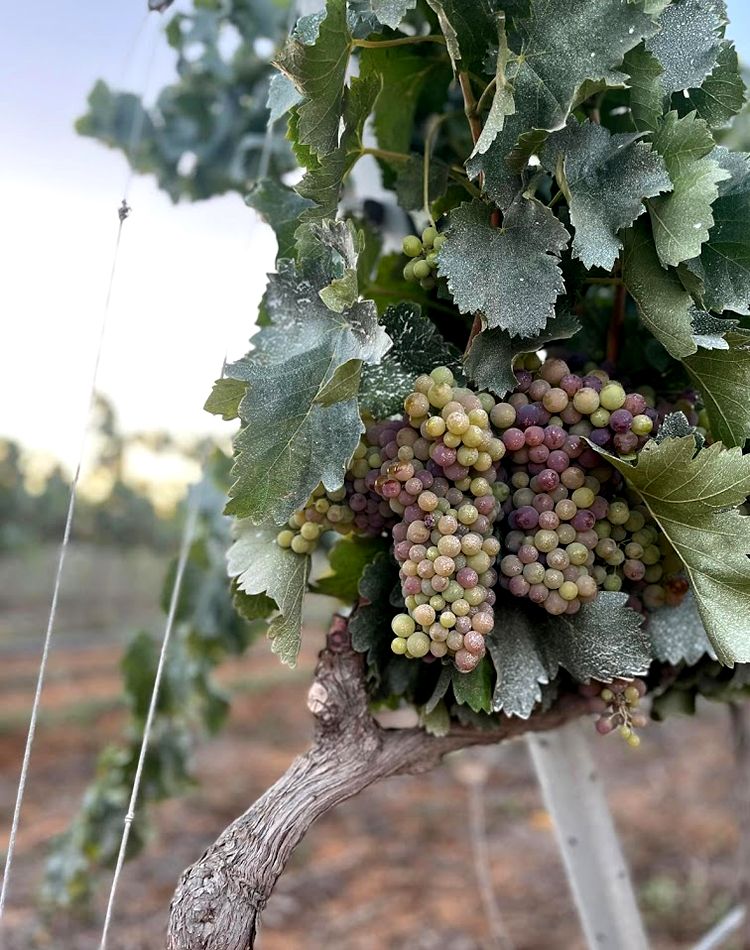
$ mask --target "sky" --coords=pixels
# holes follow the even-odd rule
[[[123,156],[74,133],[73,122],[84,110],[87,93],[97,78],[134,91],[156,91],[172,77],[173,56],[158,32],[162,18],[145,12],[146,0],[36,0],[32,7],[6,2],[0,61],[0,297],[0,436],[11,436],[30,448],[53,454],[72,467],[77,457],[117,229],[117,211],[128,175]],[[172,204],[148,178],[133,179],[128,200],[134,211],[124,226],[98,381],[99,389],[113,400],[124,430],[170,429],[176,436],[209,432],[227,434],[230,426],[205,414],[201,407],[226,354],[236,359],[244,350],[276,248],[273,236],[236,194],[196,204]],[[746,62],[750,59],[750,7],[745,0],[729,0],[730,32]],[[179,0],[172,9],[188,8],[187,0]]]

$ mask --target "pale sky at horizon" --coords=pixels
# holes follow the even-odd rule
[[[67,5],[55,0],[39,0],[32,7],[7,4],[0,64],[0,210],[2,214],[0,304],[4,343],[0,355],[0,435],[15,438],[30,448],[50,452],[72,466],[77,452],[117,224],[116,211],[127,175],[123,156],[75,134],[72,122],[84,111],[86,95],[99,76],[116,86],[137,90],[142,84],[158,14],[145,15],[146,0],[79,0]],[[241,355],[254,324],[255,312],[274,253],[274,238],[236,194],[197,204],[173,205],[150,178],[136,178],[130,190],[131,218],[126,222],[99,378],[99,389],[112,399],[125,430],[169,429],[178,434],[231,431],[229,425],[208,416],[201,408],[227,348],[231,359]],[[750,9],[744,0],[728,0],[733,22],[729,31],[745,61],[750,60]],[[172,51],[159,41],[150,88],[155,91],[171,78]],[[124,63],[140,27],[137,54],[126,73]],[[190,5],[178,0],[172,10]]]

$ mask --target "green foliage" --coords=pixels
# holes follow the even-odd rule
[[[650,144],[638,140],[638,135],[612,135],[603,127],[589,122],[581,124],[572,119],[565,129],[551,136],[543,148],[540,156],[545,167],[556,176],[559,186],[565,193],[575,234],[572,246],[573,253],[588,269],[595,266],[608,270],[612,268],[622,247],[618,232],[630,226],[645,210],[644,199],[653,197],[674,187],[664,162]]]
[[[360,538],[354,537],[339,540],[332,549],[328,557],[330,572],[319,578],[311,588],[312,592],[337,598],[348,605],[357,600],[360,579],[367,565],[381,552],[387,550],[388,545],[384,538]]]
[[[244,193],[261,168],[267,115],[266,104],[272,68],[270,62],[257,51],[263,47],[256,40],[269,39],[275,44],[288,20],[285,0],[229,0],[221,4],[208,4],[195,0],[191,12],[175,14],[166,26],[167,39],[177,54],[177,79],[162,90],[152,106],[145,106],[135,94],[114,91],[100,80],[89,95],[88,112],[77,122],[77,130],[123,152],[135,172],[154,175],[160,187],[175,201],[181,198],[200,200],[231,191]],[[269,156],[272,175],[279,176],[294,166],[283,134],[273,135]],[[240,43],[227,55],[226,33],[235,31]]]
[[[378,323],[376,309],[372,301],[357,301],[339,311],[328,309],[320,293],[344,272],[338,272],[335,259],[340,242],[347,243],[348,267],[355,270],[357,257],[350,231],[343,222],[329,222],[314,231],[313,247],[324,254],[307,273],[288,260],[279,262],[279,272],[271,277],[265,301],[271,325],[262,328],[253,340],[256,349],[226,370],[230,378],[242,380],[248,389],[239,406],[242,428],[235,442],[237,454],[227,512],[260,524],[271,518],[280,524],[302,505],[320,481],[332,491],[342,485],[345,468],[363,431],[356,400],[362,362],[377,362],[388,349],[389,339]]]
[[[460,353],[456,348],[442,339],[431,320],[423,315],[419,306],[405,302],[388,308],[383,315],[381,322],[385,331],[393,341],[393,345],[380,362],[364,366],[359,398],[360,408],[379,420],[402,411],[404,398],[411,392],[414,376],[420,373],[428,373],[437,365],[447,365],[456,373],[460,373]]]
[[[519,197],[503,216],[502,227],[493,227],[491,207],[477,200],[462,205],[450,215],[448,238],[438,257],[439,274],[446,277],[455,304],[462,313],[483,312],[485,329],[500,328],[515,336],[530,337],[540,332],[554,315],[556,299],[565,290],[558,260],[569,239],[568,232],[550,210],[537,200]]]
[[[488,648],[498,674],[492,702],[492,710],[527,719],[542,698],[542,686],[552,681],[562,667],[581,683],[593,679],[608,683],[619,677],[632,677],[647,672],[651,657],[648,639],[641,629],[642,616],[626,607],[627,595],[618,593],[600,593],[594,602],[583,606],[577,615],[551,618],[519,606],[505,609],[488,641]]]
[[[718,442],[697,452],[693,436],[647,443],[634,465],[607,455],[608,460],[619,469],[643,500],[684,564],[703,624],[719,659],[728,664],[750,662],[750,633],[746,620],[750,606],[750,522],[738,510],[750,492],[750,456],[743,456],[738,448],[727,449]]]

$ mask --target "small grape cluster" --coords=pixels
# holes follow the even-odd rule
[[[437,267],[437,255],[447,237],[438,233],[434,227],[428,226],[422,233],[421,241],[416,235],[411,235],[404,238],[402,246],[404,254],[412,259],[404,266],[403,275],[408,282],[418,282],[423,289],[428,290],[433,289],[437,283],[434,273]]]
[[[457,387],[450,369],[440,366],[429,375],[420,376],[404,404],[408,421],[396,436],[397,452],[392,460],[385,459],[374,487],[402,519],[393,526],[394,554],[400,566],[400,575],[407,613],[396,615],[391,626],[395,635],[391,650],[411,658],[452,656],[458,670],[469,673],[485,654],[484,637],[493,629],[496,575],[494,564],[501,547],[492,530],[500,509],[493,490],[505,448],[491,430],[489,412],[494,405],[493,397]]]
[[[391,443],[402,422],[388,420],[367,427],[364,437],[360,440],[347,469],[344,485],[333,491],[326,490],[322,484],[315,489],[303,508],[295,512],[290,519],[287,527],[279,532],[276,539],[281,548],[290,548],[297,554],[308,554],[315,550],[323,534],[331,530],[343,535],[354,533],[361,536],[377,537],[390,528],[395,518],[389,507],[373,489],[374,475],[381,465],[383,448]]]
[[[518,385],[506,402],[497,403],[490,415],[507,451],[505,467],[510,483],[505,485],[504,510],[510,530],[503,541],[507,553],[500,562],[500,585],[514,596],[531,600],[553,615],[572,614],[596,597],[600,589],[618,591],[626,582],[631,604],[635,609],[651,608],[681,599],[684,581],[673,576],[680,568],[680,562],[641,504],[631,507],[622,494],[624,487],[621,476],[586,443],[587,439],[624,457],[633,457],[657,424],[660,416],[644,393],[629,393],[601,369],[582,377],[574,374],[563,360],[551,359],[542,364],[537,361],[516,372]]]
[[[645,682],[637,678],[631,681],[617,679],[610,684],[595,682],[581,686],[580,691],[583,695],[601,700],[604,705],[604,710],[596,721],[597,732],[601,735],[608,735],[616,730],[631,748],[638,748],[641,740],[636,730],[645,727],[648,723],[648,717],[640,708],[640,702],[647,689]]]

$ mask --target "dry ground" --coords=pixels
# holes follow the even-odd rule
[[[479,896],[467,820],[467,791],[454,764],[449,763],[429,775],[392,779],[369,790],[324,818],[303,842],[268,907],[260,950],[481,950],[494,947]],[[687,948],[730,906],[735,874],[736,827],[731,796],[735,780],[724,709],[706,706],[701,717],[651,727],[640,750],[631,751],[616,739],[592,738],[656,950]],[[298,671],[281,669],[262,643],[221,675],[235,690],[231,721],[218,739],[201,744],[195,764],[200,784],[189,797],[160,806],[154,819],[159,831],[148,850],[125,869],[114,924],[113,950],[161,948],[169,899],[180,870],[285,769],[292,757],[305,747],[310,729],[304,697],[321,635],[313,630]],[[47,844],[73,816],[101,746],[117,735],[123,721],[117,668],[123,625],[92,620],[82,605],[88,598],[71,590],[53,657],[32,766],[8,911],[11,950],[52,947],[64,950],[92,950],[98,946],[103,893],[90,919],[41,919],[35,900]],[[489,756],[490,777],[485,792],[490,859],[487,868],[507,929],[517,950],[575,950],[583,946],[554,842],[524,746],[521,742],[497,750],[463,754]],[[0,828],[7,829],[38,658],[38,603],[23,614],[0,566]],[[119,581],[129,583],[128,611],[139,620],[154,620],[150,570],[120,565]]]

